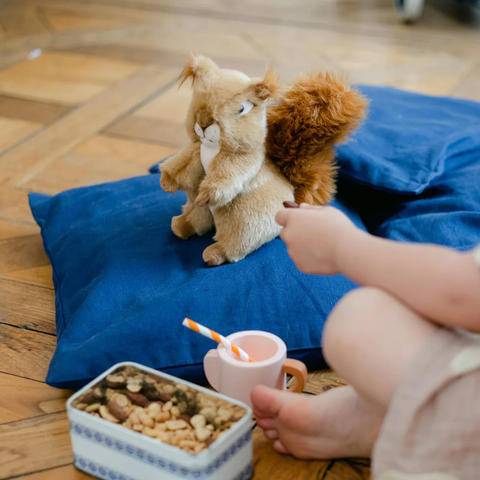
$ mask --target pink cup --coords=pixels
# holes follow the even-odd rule
[[[204,367],[207,378],[211,386],[220,393],[245,403],[251,406],[250,394],[256,385],[264,385],[281,390],[286,390],[286,373],[296,376],[298,382],[295,388],[288,390],[295,392],[302,392],[307,378],[307,370],[304,364],[300,361],[286,358],[287,351],[285,343],[278,337],[270,333],[259,331],[245,331],[233,334],[227,337],[231,341],[244,350],[256,361],[252,363],[244,362],[222,345],[209,351],[204,359]]]

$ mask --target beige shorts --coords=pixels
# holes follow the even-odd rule
[[[373,454],[373,480],[480,480],[480,338],[463,332],[443,328],[433,334],[422,351],[416,357],[402,380],[389,408]]]

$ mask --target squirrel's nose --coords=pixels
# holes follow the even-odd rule
[[[201,110],[197,113],[196,117],[196,121],[199,126],[202,130],[203,131],[204,130],[214,123],[214,120],[211,114],[210,114],[205,110]]]

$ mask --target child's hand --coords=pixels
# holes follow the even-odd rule
[[[283,227],[280,236],[287,246],[290,256],[300,270],[305,273],[325,275],[332,275],[340,273],[338,257],[341,253],[341,245],[353,240],[353,236],[360,232],[342,212],[332,207],[313,207],[302,204],[299,209],[282,209],[276,216],[277,223]]]

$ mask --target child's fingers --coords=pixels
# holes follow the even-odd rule
[[[278,224],[283,227],[285,227],[288,221],[289,216],[292,210],[282,209],[276,215],[275,219]]]
[[[301,203],[299,206],[299,208],[304,209],[317,210],[321,210],[325,208],[326,207],[320,206],[311,205],[306,203]]]

